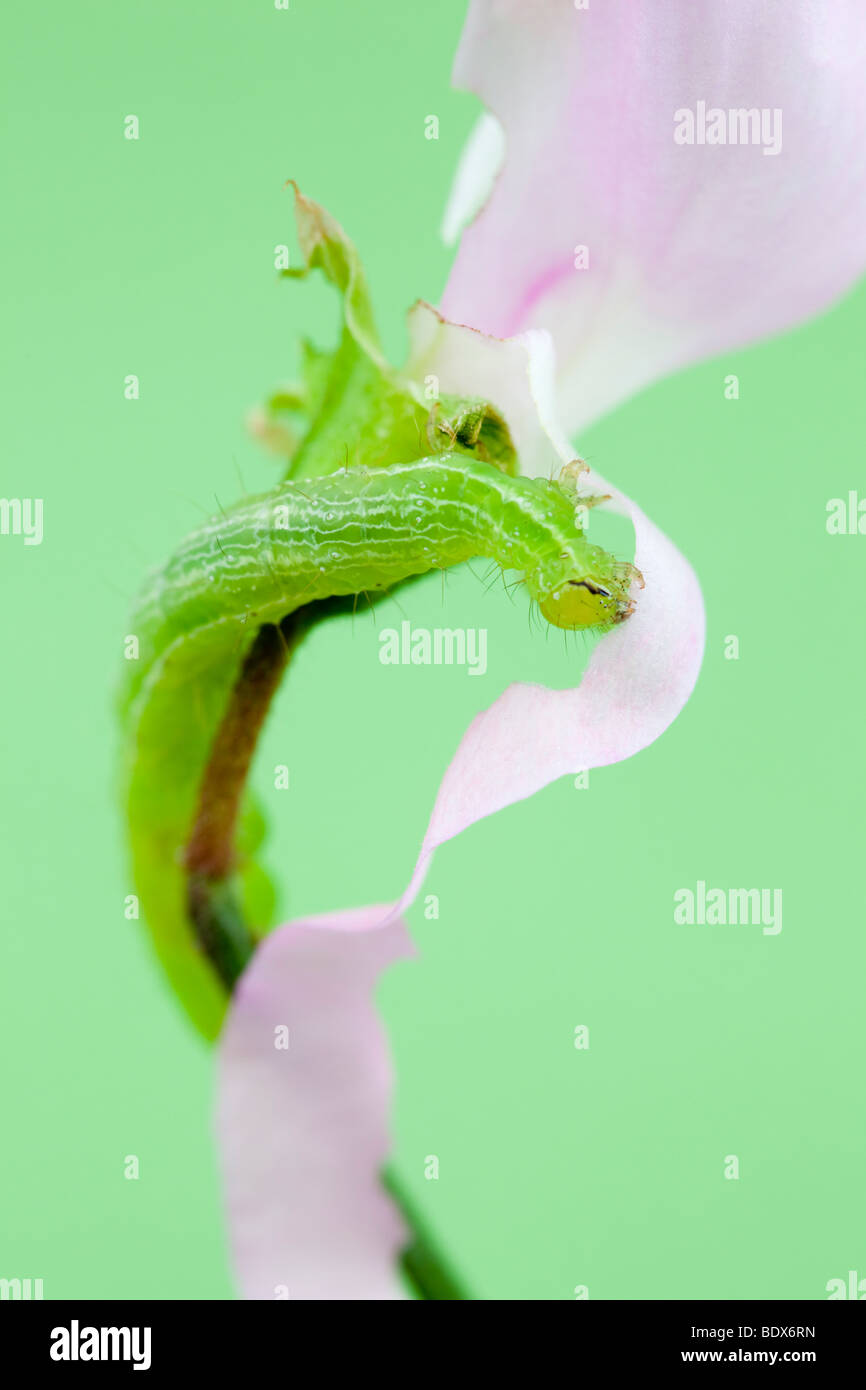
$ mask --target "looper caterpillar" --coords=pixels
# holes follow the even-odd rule
[[[318,356],[312,370],[312,424],[286,480],[266,494],[246,499],[197,528],[146,582],[129,629],[138,637],[138,659],[128,663],[121,700],[126,742],[126,799],[137,891],[155,946],[176,988],[203,1032],[216,1032],[230,989],[256,944],[249,917],[262,929],[261,880],[250,857],[256,842],[255,818],[241,812],[246,778],[261,724],[290,653],[314,624],[334,612],[353,607],[359,595],[386,592],[418,575],[480,557],[517,572],[548,623],[565,628],[607,628],[630,613],[629,586],[637,571],[587,541],[581,524],[586,507],[601,499],[578,496],[581,463],[567,464],[556,481],[513,476],[517,460],[502,417],[489,403],[451,397],[424,409],[414,388],[384,364],[371,342],[372,328],[352,245],[316,205],[298,201],[308,264],[319,263],[344,292],[344,338],[330,360]],[[353,430],[352,444],[369,466],[334,468],[342,459],[334,444]],[[358,407],[351,415],[341,415],[340,400],[356,391]]]
[[[523,574],[523,580],[547,621],[565,628],[608,626],[629,614],[628,585],[634,570],[587,541],[577,521],[575,481],[566,469],[562,484],[507,476],[491,464],[451,452],[377,470],[346,470],[297,483],[286,481],[269,494],[244,501],[193,532],[143,590],[131,625],[139,640],[139,660],[129,666],[123,706],[130,737],[129,810],[137,875],[145,912],[168,970],[174,975],[201,969],[188,921],[181,851],[189,839],[199,789],[234,687],[259,631],[272,629],[276,654],[283,657],[328,601],[387,590],[410,577],[480,556]]]

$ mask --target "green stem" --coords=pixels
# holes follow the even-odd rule
[[[418,1300],[443,1301],[466,1301],[468,1296],[442,1256],[428,1228],[409,1199],[393,1171],[387,1170],[382,1177],[383,1184],[402,1214],[412,1234],[409,1243],[402,1252],[400,1259],[401,1268]]]

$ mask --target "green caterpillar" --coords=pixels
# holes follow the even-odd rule
[[[378,470],[344,469],[300,485],[291,481],[216,516],[189,536],[140,596],[135,623],[141,654],[130,683],[132,697],[145,684],[155,664],[178,639],[222,624],[239,644],[238,627],[280,620],[308,602],[387,589],[410,577],[480,556],[523,572],[524,583],[549,622],[564,629],[620,622],[629,610],[626,584],[633,570],[586,540],[577,520],[577,492],[567,465],[559,484],[536,479],[510,478],[490,465],[460,454],[444,454]]]
[[[546,620],[563,628],[608,627],[631,612],[628,590],[635,571],[585,540],[581,509],[597,499],[579,497],[581,463],[568,464],[556,482],[510,476],[514,456],[500,415],[482,402],[453,403],[421,414],[411,390],[387,376],[382,394],[402,449],[414,432],[422,447],[447,441],[448,449],[401,462],[386,454],[383,466],[331,470],[310,443],[325,419],[329,452],[333,446],[334,414],[320,381],[316,417],[306,439],[305,466],[269,493],[245,500],[196,529],[145,586],[131,621],[139,651],[127,667],[121,701],[126,753],[126,802],[137,892],[159,955],[186,1006],[205,1034],[217,1032],[230,987],[247,960],[268,913],[252,855],[260,829],[251,813],[242,814],[245,781],[259,730],[290,653],[316,622],[355,603],[358,595],[387,591],[425,573],[481,556],[519,573]],[[339,369],[344,380],[355,349],[358,371],[370,373],[370,352],[350,328]]]

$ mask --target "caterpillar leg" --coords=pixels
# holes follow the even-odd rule
[[[557,484],[562,491],[573,498],[577,507],[588,510],[610,499],[610,494],[597,494],[581,493],[580,488],[580,481],[582,477],[590,472],[590,467],[584,460],[577,458],[564,465],[557,480]]]

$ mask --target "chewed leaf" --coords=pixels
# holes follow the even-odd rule
[[[458,387],[446,390],[413,371],[397,371],[382,356],[365,276],[358,251],[333,216],[295,187],[295,211],[304,267],[282,274],[295,280],[318,268],[341,296],[344,323],[337,347],[324,350],[305,341],[302,346],[302,385],[277,388],[249,420],[253,432],[269,449],[290,461],[286,477],[319,477],[341,466],[380,468],[440,451],[466,452],[511,474],[518,472],[514,444],[502,413],[479,393],[465,394]]]
[[[306,271],[319,268],[342,295],[346,325],[358,344],[370,359],[379,363],[385,369],[387,365],[382,355],[365,276],[357,250],[340,225],[322,206],[303,195],[292,180],[295,196],[295,211],[299,242],[305,259]]]

